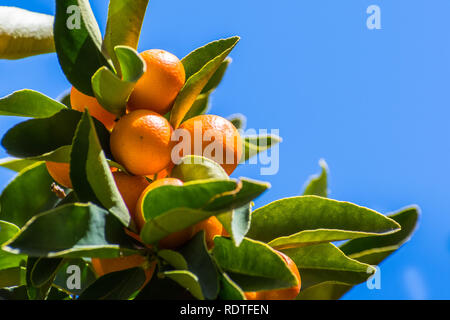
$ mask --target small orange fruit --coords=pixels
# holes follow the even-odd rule
[[[145,177],[139,176],[132,176],[127,174],[123,172],[114,172],[113,175],[115,182],[120,193],[129,211],[131,218],[134,219],[135,214],[135,210],[137,202],[144,189],[150,184]]]
[[[143,267],[145,271],[146,276],[146,280],[143,286],[145,286],[151,279],[155,269],[156,262],[149,262],[146,257],[137,254],[133,255],[115,258],[91,258],[93,268],[98,276],[102,276],[109,273],[120,271],[136,267]]]
[[[48,161],[46,161],[46,166],[49,173],[52,178],[60,185],[67,188],[72,188],[72,185],[70,177],[70,164],[68,163],[63,163]]]
[[[82,112],[87,108],[92,116],[104,124],[107,129],[110,130],[114,127],[116,118],[118,118],[114,114],[110,113],[99,104],[96,98],[88,96],[84,94],[79,91],[74,87],[72,87],[70,98],[72,109]]]
[[[135,211],[136,213],[135,217],[135,221],[137,225],[139,230],[141,230],[145,223],[145,221],[143,213],[143,202],[148,192],[158,187],[166,185],[182,186],[183,184],[184,183],[180,180],[175,178],[166,178],[158,180],[157,180],[153,182],[145,188],[138,199]]]
[[[181,124],[178,130],[186,130],[185,132],[178,131],[182,140],[186,138],[186,132],[190,138],[190,147],[188,142],[180,141],[182,147],[180,150],[180,157],[193,154],[206,157],[219,163],[229,176],[234,171],[238,164],[242,155],[242,140],[238,131],[231,122],[217,115],[200,115],[187,120]]]
[[[182,186],[183,182],[180,180],[175,178],[166,178],[157,180],[150,184],[142,193],[137,203],[135,213],[135,222],[137,225],[139,230],[141,230],[145,223],[145,220],[143,214],[143,204],[145,197],[149,191],[161,186],[167,185]],[[193,227],[189,227],[187,228],[173,233],[164,238],[159,241],[159,247],[169,249],[178,247],[192,238],[193,234]]]
[[[223,226],[215,216],[213,216],[201,222],[200,222],[194,226],[194,234],[202,230],[206,231],[205,232],[205,236],[206,242],[208,249],[212,249],[214,245],[214,237],[223,234]]]
[[[128,103],[128,108],[130,111],[140,109],[148,109],[163,115],[169,111],[174,101],[185,82],[185,71],[182,63],[176,56],[166,51],[157,49],[151,49],[140,54],[146,63],[147,70],[137,83],[134,90],[130,96]]]
[[[301,278],[297,267],[290,257],[281,252],[277,251],[277,254],[283,258],[286,263],[288,267],[294,274],[297,279],[298,284],[290,288],[284,289],[253,292],[245,292],[245,297],[246,295],[247,300],[292,300],[296,298],[300,291],[301,287]]]
[[[110,144],[112,153],[117,161],[123,165],[131,173],[135,175],[144,176],[152,175],[158,173],[169,165],[171,161],[171,154],[172,144],[171,137],[173,130],[167,119],[152,111],[140,109],[132,112],[126,115],[119,120],[111,133]]]

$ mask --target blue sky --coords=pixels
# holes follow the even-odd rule
[[[381,290],[368,290],[363,283],[348,294],[346,299],[450,299],[450,147],[450,29],[447,24],[450,1],[365,0],[351,1],[322,0],[248,1],[183,1],[151,0],[144,27],[139,49],[161,48],[170,51],[181,58],[195,48],[213,40],[234,35],[242,36],[241,41],[232,53],[233,62],[223,82],[213,97],[212,113],[224,116],[243,112],[248,118],[247,126],[252,128],[279,129],[284,140],[280,147],[280,169],[277,175],[260,177],[258,166],[242,166],[234,174],[269,181],[273,187],[255,202],[259,206],[280,198],[299,194],[309,176],[319,171],[318,160],[324,157],[330,168],[330,197],[355,203],[387,213],[415,203],[422,208],[419,228],[411,241],[381,265]],[[0,97],[25,87],[37,90],[55,98],[70,86],[59,68],[56,55],[50,54],[17,61],[0,61]],[[0,0],[0,5],[13,5],[49,14],[54,13],[53,0]],[[374,4],[381,7],[381,30],[368,30],[366,26],[366,8]],[[107,1],[91,1],[102,29],[106,23]],[[4,134],[18,119],[2,117],[0,121],[0,135]],[[0,169],[0,188],[4,187],[13,176],[7,169]],[[6,156],[4,150],[0,150],[0,156]]]

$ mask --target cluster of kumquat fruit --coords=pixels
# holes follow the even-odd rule
[[[139,232],[145,224],[142,208],[144,197],[150,190],[165,185],[182,186],[184,181],[169,176],[174,164],[172,160],[172,152],[174,145],[172,138],[174,129],[164,116],[170,111],[174,101],[185,83],[185,71],[182,63],[175,55],[163,50],[151,49],[140,54],[147,66],[147,70],[137,84],[129,99],[126,114],[119,119],[100,105],[95,98],[85,95],[73,87],[70,96],[71,108],[82,112],[87,108],[92,116],[102,122],[111,133],[110,148],[115,158],[128,172],[111,169],[118,189]],[[182,123],[179,128],[186,131],[191,137],[191,150],[189,154],[204,155],[203,151],[210,142],[211,137],[221,141],[223,158],[218,161],[228,175],[234,171],[240,160],[242,153],[242,142],[239,132],[230,121],[219,116],[206,114],[194,117]],[[159,241],[159,248],[173,249],[187,242],[199,231],[204,230],[208,249],[214,246],[213,238],[218,235],[228,235],[217,217],[213,216],[195,225],[174,233]],[[92,265],[99,276],[109,273],[143,265],[146,267],[147,284],[150,280],[155,269],[155,262],[149,262],[146,257],[139,255],[107,259],[93,258]],[[257,300],[293,299],[299,294],[301,282],[297,267],[289,257],[279,252],[291,270],[297,277],[298,285],[288,289],[245,293],[247,299]],[[69,171],[71,166],[67,163],[47,162],[46,164],[50,174],[57,183],[68,188],[72,187]],[[226,156],[232,154],[233,161],[227,161]],[[200,142],[195,140],[196,135],[202,138]],[[200,143],[201,148],[195,148],[195,143]],[[132,234],[138,241],[138,235]],[[208,138],[204,135],[208,131]]]

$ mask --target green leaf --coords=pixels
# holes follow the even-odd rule
[[[71,103],[71,99],[70,97],[71,93],[71,89],[67,89],[69,90],[66,90],[58,96],[57,101],[58,101],[62,104],[66,106],[68,109],[72,109]]]
[[[196,99],[194,103],[187,113],[186,114],[182,122],[184,122],[193,117],[204,114],[206,113],[210,106],[210,95],[208,94],[200,94]]]
[[[229,116],[228,119],[236,128],[238,130],[245,130],[247,118],[242,114],[236,114]]]
[[[190,156],[182,157],[180,164],[176,165],[171,172],[171,176],[186,182],[204,179],[229,179],[229,177],[220,165],[213,161],[204,157],[192,155]],[[226,212],[218,214],[217,217],[221,223],[232,237],[236,245],[239,245],[249,228],[250,218],[250,204],[247,204],[242,207]]]
[[[340,249],[347,255],[352,257],[363,254],[367,251],[375,249],[396,246],[400,246],[410,238],[416,226],[419,215],[419,208],[412,206],[401,210],[394,214],[388,216],[401,225],[401,230],[396,233],[388,235],[376,237],[366,237],[349,241],[340,246]],[[378,262],[373,264],[378,264]]]
[[[186,260],[181,253],[171,250],[164,249],[158,251],[158,256],[168,263],[173,267],[178,270],[188,270],[188,265]]]
[[[200,156],[193,155],[189,155],[182,158],[179,163],[173,169],[171,173],[171,177],[177,178],[185,182],[207,179],[229,179],[228,175],[221,166],[214,161],[204,157]]]
[[[414,231],[418,217],[418,207],[408,207],[396,213],[388,216],[400,224],[402,229],[398,232],[393,234],[381,236],[363,238],[359,239],[351,240],[341,245],[340,249],[351,258],[360,262],[372,265],[378,265],[391,254],[400,248],[402,244],[406,242]],[[339,299],[354,286],[351,285],[333,282],[325,282],[311,287],[300,293],[297,299],[308,300],[312,300],[323,299],[321,300]]]
[[[193,105],[198,96],[221,65],[224,60],[239,41],[239,37],[231,37],[231,38],[215,41],[208,44],[194,51],[181,60],[186,71],[186,82],[184,86],[181,90],[176,99],[171,113],[170,120],[173,127],[177,128]]]
[[[252,217],[252,224],[247,236],[254,239],[267,242],[273,247],[280,248],[309,245],[323,242],[327,242],[364,237],[370,235],[377,235],[393,233],[399,230],[400,226],[397,222],[375,211],[351,203],[338,201],[314,196],[300,196],[278,200],[254,211]]]
[[[42,118],[49,117],[66,108],[64,105],[36,91],[26,89],[24,90],[17,91],[5,97],[0,99],[0,115],[9,116],[14,116],[38,118]]]
[[[77,127],[83,113],[73,110],[65,109],[48,118],[32,119],[18,124],[9,130],[4,136],[2,140],[2,145],[10,155],[21,158],[27,158],[40,156],[56,150],[61,147],[71,145]],[[102,146],[106,154],[110,157],[109,139],[110,133],[98,120],[94,119],[95,126]]]
[[[244,293],[240,287],[225,273],[221,273],[220,281],[220,289],[218,297],[221,300],[245,300],[245,296]]]
[[[26,284],[26,269],[23,267],[13,267],[15,268],[3,269],[5,270],[0,270],[0,288],[4,288],[11,287],[21,286]]]
[[[45,275],[38,280],[42,280],[39,286],[35,286],[31,278],[34,267],[42,260],[39,258],[29,257],[27,261],[26,276],[27,293],[30,300],[45,300],[50,292],[51,287],[56,271],[54,268],[55,266],[50,263],[47,265],[51,268],[48,273],[45,272],[45,268],[41,269]],[[59,262],[56,266],[59,266]],[[37,274],[42,273],[41,271]]]
[[[222,237],[216,237],[214,240],[215,244],[213,251],[213,255],[218,264],[230,277],[234,281],[245,291],[254,291],[278,289],[291,287],[297,284],[297,280],[295,276],[285,263],[282,257],[266,244],[245,238],[239,247],[235,246],[232,240]]]
[[[202,294],[205,299],[212,300],[216,299],[219,291],[219,275],[206,246],[204,230],[196,234],[190,241],[177,250],[186,260],[189,271],[196,275],[202,290]]]
[[[141,237],[144,243],[151,244],[156,242],[174,232],[179,231],[206,219],[214,215],[240,207],[249,202],[258,196],[269,187],[265,184],[243,179],[238,183],[232,180],[199,180],[186,183],[184,186],[164,186],[151,190],[144,199],[143,204],[143,209],[144,217],[147,222],[144,226],[141,232]]]
[[[327,163],[322,158],[319,162],[320,167],[321,165],[322,171],[320,175],[318,175],[312,176],[308,182],[305,189],[303,193],[303,195],[314,195],[323,197],[327,197],[328,195],[328,187],[327,182],[328,168]]]
[[[118,190],[101,146],[94,125],[93,120],[87,109],[80,122],[74,138],[71,155],[71,160],[70,175],[74,191],[81,202],[92,202],[100,204],[118,218],[124,226],[129,227],[131,223],[130,215],[126,206]]]
[[[7,300],[11,301],[12,300],[21,300],[23,301],[28,300],[28,296],[26,290],[26,286],[20,286],[18,287],[12,287],[0,289],[0,300]]]
[[[262,152],[266,151],[282,141],[281,137],[271,134],[269,135],[257,135],[247,136],[243,137],[243,153],[241,159],[241,163],[242,163],[257,155]]]
[[[34,216],[42,212],[50,209],[56,204],[59,199],[50,189],[53,180],[48,173],[44,163],[37,163],[19,173],[13,181],[9,183],[3,191],[0,200],[1,208],[0,219],[14,224],[21,228]]]
[[[20,231],[20,228],[14,224],[6,221],[1,221],[0,219],[0,246],[9,240]]]
[[[55,51],[53,37],[53,24],[54,20],[53,16],[30,11],[19,8],[7,6],[0,6],[0,59],[18,59],[40,54],[50,53]]]
[[[198,279],[196,275],[189,271],[183,270],[177,270],[173,271],[167,271],[162,273],[162,276],[166,277],[174,281],[184,288],[188,290],[194,297],[200,300],[204,300],[205,299],[202,292],[201,286]]]
[[[250,228],[251,220],[252,204],[249,204],[242,207],[233,210],[232,218],[231,227],[232,232],[230,233],[237,247],[243,240]]]
[[[146,277],[144,269],[140,267],[132,268],[121,271],[109,273],[99,278],[84,291],[79,298],[79,300],[124,300],[128,299],[145,284]]]
[[[55,47],[61,67],[63,71],[70,83],[83,93],[90,96],[95,96],[91,86],[91,78],[99,68],[110,65],[101,52],[102,37],[88,0],[58,0],[56,3],[56,11],[54,27],[54,31]]]
[[[127,236],[121,223],[109,212],[92,204],[67,204],[33,217],[12,240],[6,243],[3,248],[6,251],[18,254],[24,254],[36,257],[89,257],[112,258],[139,253],[135,248],[132,239]]]
[[[58,272],[55,277],[54,284],[61,289],[74,295],[79,295],[97,279],[97,277],[87,262],[82,259],[78,258],[79,259],[65,259]]]
[[[73,300],[71,296],[69,294],[62,290],[54,286],[52,286],[47,296],[47,300],[53,301],[54,300],[58,301],[65,300]]]
[[[19,267],[24,265],[26,261],[27,256],[13,254],[0,250],[0,270],[8,269],[16,267]],[[11,223],[4,221],[0,221],[0,246],[9,240],[17,234],[21,230],[17,226]]]
[[[120,117],[126,113],[126,107],[129,97],[133,90],[137,82],[144,73],[146,69],[146,65],[145,62],[134,49],[124,46],[117,46],[114,51],[117,59],[122,71],[123,78],[120,78],[109,69],[105,67],[100,68],[92,77],[92,87],[95,95],[99,103],[108,111]]]
[[[21,159],[10,157],[6,158],[0,159],[0,166],[16,172],[19,172],[28,167],[36,163],[36,161],[34,160]]]
[[[32,285],[36,287],[40,287],[44,285],[49,282],[53,282],[54,277],[55,277],[58,270],[62,264],[63,260],[62,258],[38,258],[31,269],[30,278]]]
[[[143,21],[149,0],[112,0],[109,2],[108,17],[105,36],[103,43],[103,51],[106,56],[110,56],[118,73],[120,78],[121,72],[121,63],[119,62],[120,58],[116,56],[115,50],[116,46],[121,45],[128,46],[134,49],[137,49]]]
[[[347,257],[344,253],[331,243],[324,243],[305,247],[286,249],[281,251],[292,259],[298,267],[302,280],[302,290],[319,283],[332,281],[350,284],[358,284],[367,280],[375,271],[373,267],[367,264],[362,263]]]
[[[227,57],[220,65],[219,67],[210,79],[201,92],[203,94],[210,93],[216,89],[222,81],[228,67],[231,64],[232,60],[230,57]],[[188,63],[185,60],[184,63]]]
[[[154,272],[153,276],[149,283],[141,290],[134,300],[194,300],[194,298],[187,289],[181,286],[176,282],[165,276],[161,273]],[[189,277],[191,274],[195,282],[195,275],[193,275],[188,271],[186,271],[188,275],[184,277]],[[193,284],[198,290],[199,285]]]
[[[71,146],[63,146],[48,153],[44,154],[40,156],[25,158],[26,159],[11,158],[13,157],[5,158],[0,160],[0,166],[7,168],[14,171],[19,172],[26,168],[39,162],[45,161],[62,162],[66,162],[66,163],[70,162],[70,158]]]

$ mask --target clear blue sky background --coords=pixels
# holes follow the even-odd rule
[[[254,128],[279,129],[284,140],[280,148],[280,171],[276,176],[261,177],[257,166],[240,167],[234,174],[269,181],[273,188],[256,201],[258,206],[280,198],[299,194],[309,176],[319,171],[318,159],[325,158],[330,168],[331,198],[349,201],[387,213],[411,204],[418,204],[422,210],[419,228],[411,241],[381,265],[382,290],[368,290],[363,283],[348,294],[346,299],[450,299],[450,74],[450,29],[448,22],[449,0],[375,0],[367,1],[305,0],[265,1],[247,0],[212,1],[206,0],[185,1],[151,0],[139,49],[161,48],[172,52],[181,58],[195,48],[216,39],[239,34],[243,38],[232,54],[234,61],[222,84],[213,96],[213,113],[225,116],[239,112],[248,115],[248,126]],[[70,86],[59,68],[56,56],[51,54],[18,61],[0,61],[0,97],[25,87],[37,90],[55,98]],[[0,5],[13,5],[49,14],[54,13],[54,0],[0,0]],[[369,31],[366,27],[366,8],[374,3],[381,7],[382,30]],[[93,0],[92,5],[102,29],[106,23],[107,1]],[[3,117],[0,121],[0,136],[19,120]],[[0,169],[0,189],[14,176],[5,169]],[[0,155],[6,156],[2,149]]]

